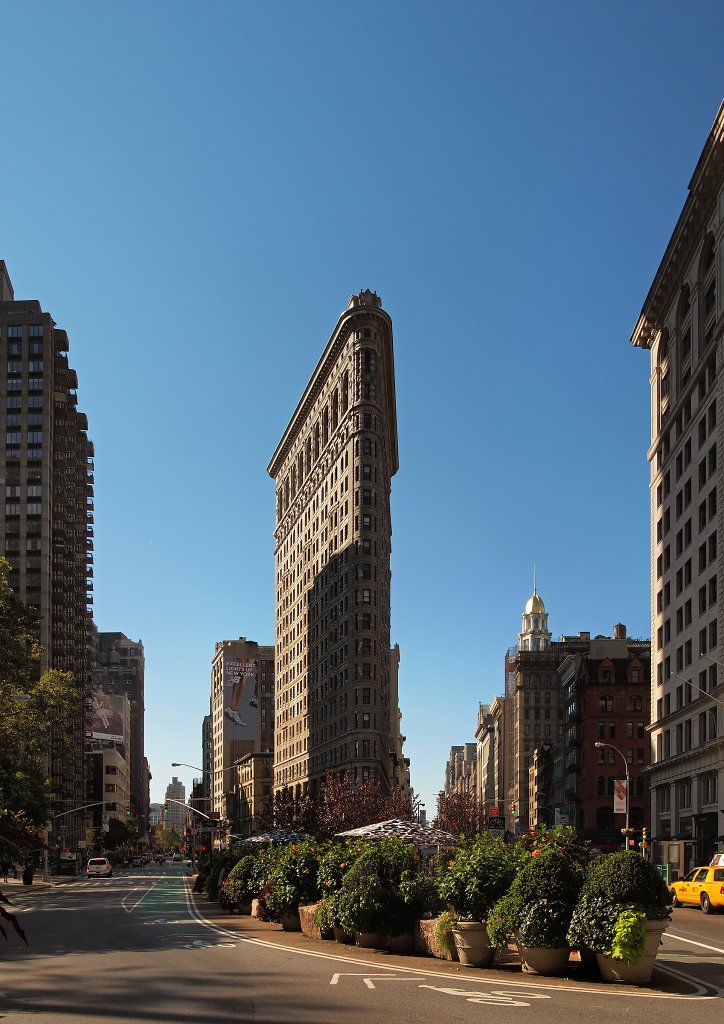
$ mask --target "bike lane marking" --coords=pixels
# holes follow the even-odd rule
[[[408,973],[446,980],[449,976],[431,970],[379,965],[355,958],[309,950],[301,950],[241,934],[218,926],[205,918],[192,900],[190,885],[186,880],[186,898],[189,914],[203,926],[227,938],[240,942],[258,945],[304,956],[364,966],[372,969],[371,973],[394,972]],[[657,964],[665,972],[687,982],[695,991],[690,995],[684,994],[627,990],[618,990],[601,986],[596,988],[582,985],[571,986],[555,984],[545,984],[546,991],[559,991],[570,995],[589,994],[640,999],[677,1001],[710,1000],[720,999],[718,988],[686,974]],[[498,979],[471,978],[465,980],[475,984],[511,988],[530,989],[532,982],[516,982]],[[716,994],[709,994],[713,988]]]

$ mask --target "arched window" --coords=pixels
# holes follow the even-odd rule
[[[312,461],[312,444],[311,437],[308,437],[306,443],[306,469],[307,475],[311,471]]]
[[[292,500],[295,497],[297,489],[297,474],[296,467],[292,467],[291,476],[291,496]]]
[[[677,322],[676,327],[677,333],[678,361],[678,372],[682,388],[688,382],[691,372],[692,346],[691,315],[690,317],[691,301],[689,284],[685,284],[682,288],[677,311]]]
[[[337,428],[339,417],[339,396],[338,389],[335,388],[332,397],[331,408],[332,406],[332,413],[331,417],[332,421],[332,431]]]
[[[716,289],[716,248],[713,234],[709,234],[705,241],[700,262],[699,279],[701,291],[701,334],[703,342],[701,351],[705,350],[713,340],[717,300]]]
[[[614,707],[614,702],[613,698],[609,695],[604,695],[599,698],[599,711],[609,713],[613,711]]]
[[[329,413],[326,406],[322,414],[322,444],[323,448],[327,444],[329,437]]]
[[[609,806],[599,807],[597,814],[597,831],[602,832],[612,832],[614,829],[614,816],[612,807]]]
[[[342,404],[341,409],[342,415],[347,411],[349,402],[349,373],[345,371],[342,381],[342,391],[341,400]]]
[[[319,458],[320,450],[320,430],[319,423],[316,423],[314,430],[314,457],[315,461]]]
[[[304,460],[303,453],[301,450],[298,455],[297,462],[297,475],[300,488],[304,478]]]

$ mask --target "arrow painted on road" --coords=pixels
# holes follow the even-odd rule
[[[384,981],[412,981],[419,982],[424,979],[421,977],[400,977],[390,974],[379,972],[371,975],[366,972],[343,972],[341,973],[335,973],[330,981],[330,985],[338,985],[340,977],[361,977],[368,988],[372,989],[376,988],[375,982]]]

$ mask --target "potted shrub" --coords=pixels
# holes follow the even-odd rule
[[[589,865],[569,931],[569,941],[574,948],[595,953],[601,976],[605,979],[643,985],[650,980],[661,937],[670,919],[671,895],[661,876],[651,862],[632,851],[621,851],[601,858]]]
[[[354,944],[354,934],[345,932],[340,922],[336,899],[341,887],[344,876],[354,863],[370,846],[366,843],[358,841],[350,844],[337,842],[329,844],[320,855],[317,879],[317,885],[320,895],[320,901],[317,905],[314,916],[315,922],[323,935],[332,933],[337,941],[349,944]]]
[[[298,911],[299,905],[316,902],[318,894],[317,885],[318,857],[317,843],[312,840],[303,840],[279,849],[274,864],[268,877],[263,897],[266,910],[275,920],[280,921],[285,930],[301,930]]]
[[[554,847],[544,851],[536,850],[514,880],[508,893],[492,907],[488,919],[488,933],[491,944],[497,948],[505,948],[510,935],[516,940],[524,970],[547,975],[561,973],[567,965],[570,952],[567,935],[583,879],[582,873],[573,866],[565,853]]]
[[[262,887],[261,873],[260,869],[262,863],[259,857],[249,854],[242,857],[231,870],[224,884],[224,889],[232,908],[237,910],[241,914],[251,914],[251,901],[257,897]]]
[[[463,840],[443,863],[438,871],[437,888],[441,897],[457,918],[452,930],[460,963],[467,966],[483,966],[491,964],[495,955],[495,947],[489,943],[486,922],[489,910],[508,890],[515,876],[522,854],[515,849],[507,847],[502,839],[492,838],[485,833],[470,840]]]
[[[333,898],[333,909],[343,930],[356,935],[357,944],[398,949],[412,948],[414,942],[413,929],[415,921],[435,898],[434,884],[420,873],[420,858],[413,847],[399,839],[386,839],[373,844],[362,854],[345,874],[338,892]]]

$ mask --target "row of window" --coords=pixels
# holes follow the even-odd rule
[[[24,368],[22,362],[18,360],[9,360],[7,364],[7,372],[9,376],[19,375],[23,373]],[[32,374],[43,373],[43,360],[30,360],[27,364],[26,371]]]
[[[9,325],[6,330],[6,339],[22,339],[24,329],[27,329],[28,336],[32,338],[43,337],[44,328],[42,324],[39,325]]]
[[[718,802],[718,779],[716,773],[706,773],[695,777],[695,781],[699,789],[700,800],[703,805],[714,804]],[[681,808],[692,808],[692,778],[685,778],[674,783],[677,805]],[[671,812],[671,786],[667,784],[655,787],[656,807],[659,812],[667,813]]]
[[[13,392],[22,391],[24,381],[22,377],[12,377],[7,380],[7,392]],[[27,379],[27,391],[43,391],[44,381],[42,377],[32,377]]]
[[[22,396],[13,395],[7,397],[7,406],[8,414],[12,410],[23,408],[23,401]],[[43,395],[29,395],[27,401],[27,405],[28,409],[43,409]]]

